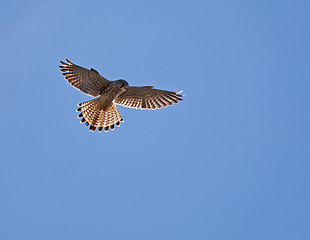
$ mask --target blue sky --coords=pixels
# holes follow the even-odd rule
[[[0,146],[2,155],[0,163],[0,239],[43,239],[149,239],[310,239],[310,190],[309,186],[310,154],[310,81],[309,62],[310,54],[309,1],[216,1],[6,1],[1,5],[0,30],[2,100]],[[155,111],[143,111],[118,107],[125,121],[120,127],[107,133],[90,132],[76,117],[76,104],[92,99],[70,86],[63,78],[58,68],[59,61],[66,58],[86,68],[93,68],[110,80],[125,79],[132,85],[154,85],[158,88],[175,91],[184,90],[184,101],[171,107]]]

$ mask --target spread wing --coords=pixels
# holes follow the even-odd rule
[[[67,81],[74,87],[78,89],[84,93],[94,97],[99,96],[102,91],[102,90],[106,88],[110,82],[110,81],[103,77],[95,70],[91,68],[90,70],[87,69],[74,64],[67,59],[66,58],[67,63],[60,61],[61,65],[63,66],[59,66],[60,70],[64,73],[62,73]]]
[[[125,92],[124,92],[115,99],[115,103],[123,106],[132,108],[149,109],[159,109],[167,106],[182,100],[183,95],[179,94],[182,92],[174,92],[156,89],[153,89],[153,86],[138,87],[134,87],[128,86]]]

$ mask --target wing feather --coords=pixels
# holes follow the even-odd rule
[[[66,62],[61,61],[59,62],[63,65],[59,66],[60,70],[63,72],[62,74],[67,81],[74,87],[78,89],[84,93],[94,97],[98,96],[110,83],[110,81],[103,77],[95,70],[91,68],[90,70],[79,66],[74,64],[66,58]]]
[[[139,87],[128,86],[125,92],[124,92],[115,99],[115,103],[123,106],[132,108],[149,109],[159,109],[167,106],[182,100],[183,95],[180,94],[180,92],[174,92],[156,89],[151,86]]]

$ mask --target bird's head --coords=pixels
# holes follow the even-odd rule
[[[114,81],[112,82],[112,86],[118,88],[126,89],[128,86],[128,82],[122,79],[118,79],[120,80]]]

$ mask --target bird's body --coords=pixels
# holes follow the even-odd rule
[[[118,82],[116,81],[112,81],[110,85],[101,92],[99,97],[98,100],[98,107],[103,109],[104,110],[110,107],[112,104],[115,98],[116,98],[122,93],[126,90],[125,89],[124,87],[119,87],[115,84],[111,84],[114,83]],[[128,86],[128,82],[124,83],[125,82],[124,80],[120,80],[124,82],[122,82]]]
[[[179,93],[155,89],[151,86],[137,87],[128,86],[128,83],[124,80],[110,81],[103,77],[95,70],[91,68],[90,70],[84,68],[76,65],[66,59],[67,63],[60,61],[63,66],[59,66],[65,78],[72,86],[89,95],[95,97],[100,96],[97,98],[77,105],[80,107],[76,110],[82,113],[77,117],[82,118],[81,123],[85,122],[86,126],[90,125],[90,130],[95,131],[97,127],[100,132],[104,129],[106,132],[110,127],[113,131],[115,125],[119,126],[123,119],[117,109],[116,104],[122,105],[126,107],[145,109],[155,109],[165,107],[173,103],[177,103],[183,97]]]

